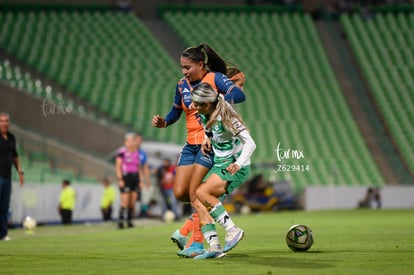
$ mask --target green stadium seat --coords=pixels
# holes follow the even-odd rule
[[[414,62],[413,54],[408,45],[414,45],[414,31],[412,27],[414,12],[393,14],[395,13],[377,14],[371,22],[365,22],[358,16],[353,16],[345,15],[341,17],[341,22],[344,27],[347,34],[351,38],[351,44],[356,53],[358,60],[362,65],[367,78],[379,107],[384,116],[386,124],[389,128],[412,173],[414,173],[414,168],[413,164],[410,160],[414,154],[412,132],[408,129],[413,129],[412,125],[413,117],[412,113],[414,96],[413,97],[412,89],[414,82],[414,75],[408,73]]]
[[[130,84],[138,88],[136,93],[146,93],[150,92],[152,96],[137,106],[147,112],[154,113],[150,109],[143,108],[150,102],[158,108],[158,112],[163,113],[169,110],[171,102],[158,99],[163,97],[166,90],[173,91],[173,87],[162,84],[152,88],[153,76],[149,73],[155,71],[166,78],[164,83],[174,83],[180,76],[178,67],[167,54],[139,19],[132,13],[115,13],[108,11],[39,11],[0,12],[1,29],[0,34],[0,45],[19,59],[26,62],[75,94],[96,106],[98,110],[106,113],[116,119],[135,124],[134,128],[143,131],[138,125],[146,125],[134,113],[122,114],[123,111],[134,112],[133,108],[127,107],[131,97],[125,85]],[[149,76],[141,79],[136,78],[141,74]],[[149,113],[141,118],[146,119],[150,117]],[[13,80],[14,85],[19,85],[17,80]],[[182,129],[172,128],[177,132]],[[173,140],[178,143],[183,140]],[[176,137],[183,137],[179,133]]]

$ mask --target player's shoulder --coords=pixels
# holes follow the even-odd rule
[[[225,80],[229,79],[227,75],[223,73],[219,72],[213,72],[214,74],[215,79],[223,79]]]
[[[187,82],[185,77],[181,77],[183,78],[179,79],[178,83],[177,81],[177,86],[182,86],[186,84]]]
[[[227,75],[220,72],[215,72],[214,75],[214,82],[218,85],[222,85],[222,84],[226,85],[226,87],[234,85],[232,81],[229,79]]]
[[[138,151],[140,161],[142,165],[148,164],[147,163],[147,154],[144,150],[140,149]]]
[[[127,151],[125,147],[122,147],[118,149],[117,152],[117,157],[122,157],[120,158],[124,157],[124,156]]]

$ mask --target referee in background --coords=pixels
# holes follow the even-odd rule
[[[10,201],[11,193],[11,183],[12,165],[14,165],[19,175],[20,186],[24,185],[24,174],[21,169],[16,148],[16,143],[15,136],[8,131],[10,123],[9,114],[0,111],[0,240],[11,240],[8,236],[8,213]]]

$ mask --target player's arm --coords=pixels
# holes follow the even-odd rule
[[[151,171],[148,164],[147,159],[147,154],[143,151],[139,150],[140,160],[141,175],[143,176],[143,182],[145,182],[145,186],[149,188],[151,185]]]
[[[58,212],[62,207],[62,202],[64,198],[64,193],[62,190],[59,197],[58,208]]]
[[[209,129],[205,129],[205,134],[201,148],[201,151],[203,155],[207,155],[211,150],[212,149],[211,144],[212,133]]]
[[[235,163],[237,165],[240,167],[244,166],[249,160],[256,148],[256,145],[253,139],[247,129],[244,129],[237,135],[242,143],[243,144],[243,148],[241,153]]]
[[[22,169],[21,168],[18,155],[15,144],[15,140],[13,143],[13,150],[12,154],[13,158],[13,163],[18,173],[19,177],[20,186],[22,186],[24,183],[24,174]]]
[[[148,164],[149,163],[145,163],[142,167],[143,173],[144,174],[145,182],[146,187],[150,187],[151,185],[150,170]]]
[[[122,158],[118,156],[116,159],[115,163],[115,167],[117,179],[118,185],[122,188],[124,187],[124,183],[122,173]]]
[[[152,122],[152,126],[159,128],[165,128],[170,125],[174,124],[180,117],[183,111],[182,107],[181,106],[181,95],[178,89],[178,85],[177,84],[173,105],[171,109],[167,115],[163,118],[157,114],[153,117]]]
[[[225,94],[224,95],[225,100],[231,103],[231,104],[235,104],[240,103],[245,101],[246,97],[243,91],[238,87],[225,75],[221,73],[215,73],[215,83],[219,91],[220,91]]]
[[[143,182],[144,182],[143,174],[142,170],[141,165],[138,165],[138,168],[137,173],[139,181],[138,182],[140,188],[141,190],[144,186]]]
[[[21,187],[24,183],[24,173],[21,168],[19,160],[19,157],[17,155],[13,158],[13,162],[16,169],[18,173],[20,185]]]
[[[238,130],[233,134],[239,138],[243,145],[243,147],[242,151],[240,155],[235,162],[229,165],[226,169],[226,170],[232,174],[236,173],[242,167],[246,165],[249,161],[251,156],[256,148],[256,145],[254,141],[246,127],[238,120],[237,119],[233,119],[233,125],[236,130]]]

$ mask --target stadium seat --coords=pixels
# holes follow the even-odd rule
[[[364,21],[359,15],[345,15],[341,16],[341,23],[350,39],[351,45],[354,50],[364,72],[387,126],[391,130],[392,136],[406,161],[412,173],[414,173],[414,166],[411,160],[414,153],[414,145],[412,128],[414,100],[412,89],[414,82],[414,76],[411,69],[414,63],[413,53],[411,49],[408,45],[414,45],[414,30],[409,26],[413,24],[414,12],[408,13],[394,13],[376,14],[375,18],[369,21]]]
[[[88,101],[98,109],[115,119],[128,125],[134,130],[142,132],[146,136],[155,138],[154,132],[149,131],[148,120],[154,112],[164,113],[168,112],[172,100],[158,100],[165,97],[166,90],[173,93],[173,89],[180,76],[179,68],[137,17],[132,13],[119,13],[108,11],[81,11],[71,10],[67,11],[37,10],[35,11],[0,11],[0,45],[17,58],[43,73],[79,97]],[[172,127],[166,131],[172,133],[175,138],[174,142],[181,143],[185,138],[185,132],[178,127]],[[136,103],[136,108],[144,111],[144,115],[136,117],[136,109],[130,104],[134,104],[135,93],[144,95],[145,100]],[[153,106],[155,110],[144,107]],[[135,90],[129,90],[128,87],[134,87]],[[164,81],[157,81],[160,76]]]

